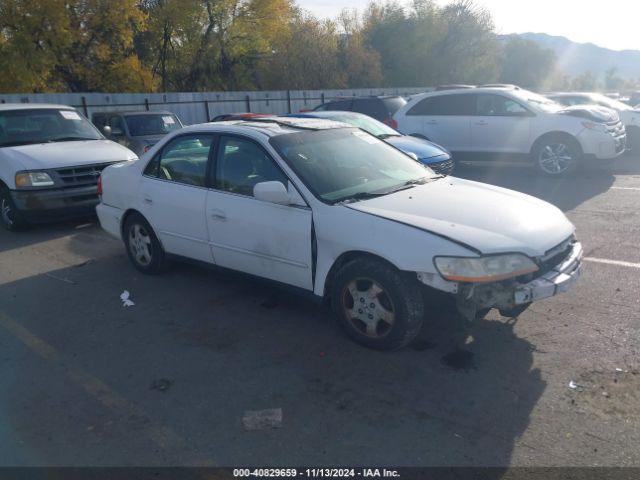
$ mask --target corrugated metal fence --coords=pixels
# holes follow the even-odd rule
[[[192,93],[70,93],[48,94],[0,94],[0,103],[54,103],[74,106],[90,117],[92,113],[100,111],[127,110],[169,110],[176,114],[185,122],[189,124],[206,122],[218,114],[240,112],[248,112],[279,114],[298,112],[302,109],[315,107],[319,104],[332,99],[344,97],[392,94],[407,96],[430,90],[426,86],[413,88],[367,89],[283,91],[196,92]]]

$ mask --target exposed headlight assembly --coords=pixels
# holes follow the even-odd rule
[[[527,256],[520,254],[502,254],[482,257],[435,257],[434,261],[435,265],[441,276],[450,281],[474,283],[484,283],[495,282],[534,272],[539,270],[538,266]]]
[[[16,174],[15,179],[16,188],[33,187],[42,187],[53,186],[54,182],[48,173],[44,172],[39,172],[21,172]]]

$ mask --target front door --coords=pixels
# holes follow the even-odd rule
[[[208,234],[205,216],[207,166],[214,138],[211,134],[195,134],[177,136],[163,147],[146,167],[142,180],[139,203],[142,214],[147,218],[167,252],[211,263],[213,260],[208,242]]]
[[[477,151],[491,153],[529,153],[530,145],[531,114],[526,108],[516,101],[501,95],[483,94],[477,96],[477,108],[476,113],[471,122],[471,132],[472,142]]]
[[[253,196],[253,188],[256,183],[267,181],[280,181],[290,189],[294,187],[273,159],[257,142],[245,137],[222,135],[219,140],[212,182],[213,188],[208,191],[206,202],[206,215],[212,252],[217,265],[312,290],[311,245],[312,213],[310,207],[297,205],[281,205],[257,200]]]

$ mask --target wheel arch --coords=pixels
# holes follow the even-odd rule
[[[151,227],[154,231],[156,237],[158,241],[163,249],[165,248],[161,238],[160,237],[151,223],[148,219],[143,213],[138,210],[134,208],[129,208],[123,213],[120,223],[120,235],[123,242],[126,242],[124,228],[127,220],[131,215],[136,214],[141,216]]]
[[[378,261],[384,263],[397,270],[401,271],[393,262],[377,254],[371,252],[360,250],[349,250],[339,255],[333,262],[324,279],[321,279],[323,286],[323,295],[326,299],[331,289],[332,283],[337,272],[345,265],[350,262],[360,258],[365,258]]]
[[[555,131],[547,132],[539,136],[533,143],[531,148],[530,153],[533,156],[539,146],[545,141],[552,138],[562,138],[570,141],[575,144],[578,148],[581,155],[584,153],[582,146],[576,136],[565,131]]]

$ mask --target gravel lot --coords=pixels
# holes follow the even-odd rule
[[[640,466],[640,248],[640,158],[626,157],[608,170],[589,169],[563,180],[541,178],[522,166],[466,165],[457,175],[527,192],[558,205],[576,225],[588,257],[582,279],[571,293],[536,304],[515,322],[493,313],[464,330],[446,307],[434,307],[424,330],[413,347],[394,353],[371,352],[348,341],[325,307],[260,281],[181,263],[160,277],[145,277],[131,268],[121,243],[104,235],[94,220],[39,227],[18,235],[0,231],[0,413],[0,465],[343,465]],[[246,412],[281,408],[281,427],[247,431],[242,422]],[[119,297],[126,288],[136,306],[124,308]]]

